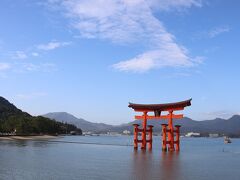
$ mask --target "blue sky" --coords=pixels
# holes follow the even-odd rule
[[[103,122],[113,124],[118,124],[131,121],[135,113],[127,107],[129,102],[140,103],[161,103],[179,101],[193,98],[192,105],[183,112],[188,116],[197,120],[212,119],[217,117],[228,118],[234,114],[239,114],[240,95],[239,46],[240,34],[239,9],[240,3],[232,0],[227,1],[209,0],[81,0],[53,0],[45,1],[23,0],[15,1],[1,0],[0,5],[0,79],[1,85],[0,94],[8,99],[20,108],[34,115],[38,115],[58,111],[65,111],[94,122]]]

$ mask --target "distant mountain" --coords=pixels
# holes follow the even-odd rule
[[[224,134],[229,135],[235,135],[240,136],[240,115],[236,115],[226,120],[219,118],[212,120],[197,121],[187,117],[185,117],[182,119],[178,120],[174,120],[174,124],[182,125],[181,129],[181,133],[194,132],[198,132],[203,134],[216,133]],[[141,121],[139,120],[134,121],[124,124],[115,126],[101,123],[93,123],[80,118],[78,118],[72,115],[65,112],[58,112],[54,113],[49,113],[42,116],[50,118],[62,122],[66,122],[71,123],[82,129],[83,131],[104,132],[114,131],[115,132],[122,132],[125,130],[133,131],[133,127],[132,124],[136,123],[141,125]],[[154,132],[161,132],[161,124],[166,123],[168,122],[165,120],[149,120],[148,122],[149,126],[150,124],[154,126]]]
[[[196,121],[189,118],[185,117],[182,119],[178,120],[174,120],[174,124],[182,125],[181,130],[182,133],[193,132],[198,132],[203,134],[216,133],[224,134],[229,135],[235,135],[240,136],[240,115],[234,115],[234,116],[226,120],[225,119],[217,118],[213,120]],[[121,132],[124,130],[129,130],[132,132],[133,129],[132,124],[136,123],[141,125],[142,122],[138,120],[131,122],[130,123],[112,127],[110,130],[114,131]],[[161,130],[161,124],[166,123],[167,123],[167,121],[161,120],[149,120],[148,122],[149,126],[150,124],[154,126],[154,132],[160,132]]]
[[[84,131],[103,132],[107,130],[112,128],[113,127],[112,125],[108,125],[103,123],[95,123],[87,121],[81,118],[78,118],[74,116],[71,114],[64,112],[51,112],[53,113],[48,113],[44,115],[41,116],[43,116],[51,119],[55,119],[57,121],[61,122],[65,122],[70,123],[75,125],[79,128],[80,128]]]
[[[112,126],[112,128],[108,129],[108,131],[112,131],[121,132],[125,130],[133,131],[133,124],[139,124],[141,128],[142,121],[140,120],[137,120],[124,124],[116,126]],[[186,126],[189,127],[186,130],[187,132],[189,128],[192,129],[196,125],[197,121],[195,121],[189,118],[185,117],[183,119],[174,121],[175,124]],[[161,124],[167,123],[167,121],[165,120],[148,120],[148,125],[153,125],[154,127],[154,132],[160,132],[161,130]]]
[[[70,124],[58,122],[51,120],[48,118],[40,116],[32,116],[29,114],[19,109],[11,103],[6,99],[2,97],[0,97],[0,135],[5,133],[10,134],[24,135],[43,134],[61,134],[70,133],[70,131],[75,131],[81,134],[81,129],[79,129],[75,126]]]

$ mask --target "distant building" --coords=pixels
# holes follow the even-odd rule
[[[107,135],[113,136],[117,136],[122,135],[117,132],[107,132]]]
[[[210,139],[211,138],[215,138],[219,137],[219,134],[209,134]]]
[[[83,135],[92,135],[94,133],[90,131],[86,131],[88,132],[83,132]]]
[[[185,137],[200,137],[200,133],[190,132],[186,134]]]
[[[128,130],[124,130],[122,133],[125,135],[130,135],[132,133]]]

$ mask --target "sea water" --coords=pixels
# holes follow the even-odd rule
[[[66,136],[50,140],[36,141],[29,140],[25,141],[21,140],[11,141],[0,141],[0,180],[6,180],[10,179],[17,180],[88,180],[118,180],[127,179],[139,180],[144,179],[148,180],[152,179],[165,180],[228,180],[226,179],[236,180],[240,180],[240,139],[232,139],[232,144],[224,144],[223,138],[181,138],[181,150],[179,153],[175,152],[161,152],[161,137],[154,137],[153,142],[153,151],[133,150],[132,142],[133,136]]]

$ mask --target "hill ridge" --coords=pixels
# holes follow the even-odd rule
[[[228,119],[218,118],[217,118],[210,120],[206,120],[200,121],[194,120],[188,117],[184,117],[183,119],[174,121],[174,124],[177,124],[182,125],[181,132],[183,133],[192,132],[199,132],[204,134],[209,133],[231,134],[238,135],[240,136],[240,115],[234,115]],[[83,131],[104,132],[112,131],[121,132],[125,130],[128,130],[132,132],[133,129],[132,124],[137,123],[141,124],[141,122],[137,120],[127,123],[119,125],[112,125],[101,123],[95,123],[87,121],[81,118],[78,118],[66,112],[63,112],[76,118],[76,122],[71,121],[71,123],[76,124],[74,125],[82,126]],[[160,132],[161,130],[161,124],[167,122],[165,121],[159,121],[149,120],[148,122],[149,124],[154,125],[154,132]],[[61,119],[55,116],[56,120],[57,120]],[[50,117],[47,114],[45,115],[42,116]],[[55,114],[53,113],[47,113],[53,115]],[[85,124],[82,122],[86,122]]]
[[[46,117],[51,119],[55,119],[57,121],[71,123],[75,125],[79,128],[80,128],[84,131],[88,131],[101,132],[111,128],[113,126],[103,123],[96,123],[88,121],[82,118],[78,118],[75,116],[69,113],[65,112],[51,112],[41,116]]]
[[[7,134],[15,135],[13,134],[22,135],[44,134],[61,134],[70,133],[70,131],[77,131],[80,135],[81,133],[81,129],[79,129],[75,126],[70,124],[62,123],[51,120],[48,118],[40,116],[32,116],[26,112],[23,111],[19,109],[13,104],[3,97],[0,96],[0,135]]]

